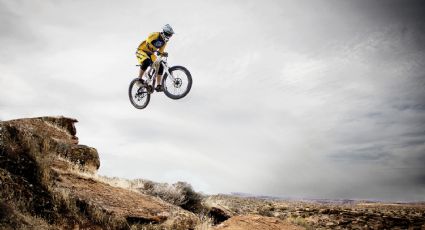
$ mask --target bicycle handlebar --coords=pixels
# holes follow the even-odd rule
[[[168,53],[167,52],[161,53],[158,51],[156,51],[157,55],[160,56],[164,57],[168,57]],[[165,54],[167,55],[162,55]]]

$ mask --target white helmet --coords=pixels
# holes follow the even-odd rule
[[[162,29],[164,31],[161,33],[163,36],[164,40],[168,41],[170,37],[174,34],[174,32],[172,28],[169,24],[165,24],[167,25],[164,25]]]

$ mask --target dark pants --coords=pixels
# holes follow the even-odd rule
[[[152,63],[153,63],[151,59],[147,58],[142,62],[142,63],[140,67],[144,72],[148,67],[152,65]],[[160,75],[162,75],[164,70],[163,66],[161,64],[158,71],[159,76]]]

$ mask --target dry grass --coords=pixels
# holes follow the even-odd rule
[[[130,180],[118,178],[111,178],[84,171],[81,166],[72,162],[65,158],[58,157],[56,160],[64,161],[68,167],[66,169],[66,173],[71,173],[85,179],[90,179],[116,187],[117,187],[148,195],[155,196],[169,203],[174,202],[175,205],[187,204],[191,205],[194,203],[187,202],[187,200],[200,203],[201,198],[199,194],[195,193],[190,185],[186,183],[177,183],[173,185],[163,184],[141,179],[134,180]],[[168,229],[185,230],[197,224],[190,221],[185,223],[192,218],[181,218],[184,214],[180,208],[176,207],[170,211],[169,221],[162,224],[133,224],[127,227],[134,229]],[[97,223],[103,225],[121,227],[126,224],[125,220],[116,219],[109,217],[112,215],[102,212],[100,208],[96,208],[86,214]],[[65,201],[72,200],[70,199],[66,190],[56,192],[63,195],[62,196]],[[194,197],[199,198],[199,200],[190,200]],[[69,201],[66,206],[72,207]],[[94,207],[89,205],[88,207]],[[86,211],[87,207],[84,208]]]
[[[196,226],[195,230],[208,230],[212,228],[214,221],[212,218],[207,215],[203,214],[202,214],[198,215],[198,216],[200,220],[200,223]]]
[[[305,218],[301,217],[290,217],[286,218],[286,222],[287,221],[290,223],[295,224],[299,226],[301,226],[308,230],[313,230],[314,228],[307,222]]]
[[[90,204],[86,203],[71,195],[71,192],[67,189],[60,189],[56,188],[53,192],[56,202],[61,210],[66,212],[69,219],[71,217],[81,224],[89,220],[93,225],[103,226],[103,229],[122,229],[126,227],[127,223],[125,219],[114,215],[105,211],[100,207]]]
[[[13,204],[0,201],[0,229],[50,229],[55,228],[50,225],[43,219],[32,215],[28,213],[22,212]]]
[[[163,183],[159,183],[153,182],[149,180],[139,179],[131,180],[113,177],[112,178],[82,171],[78,166],[74,164],[70,171],[84,178],[90,178],[95,180],[101,182],[108,184],[112,186],[130,190],[144,194],[157,197],[167,202],[192,212],[198,213],[202,212],[202,195],[194,191],[191,185],[185,182],[178,182],[174,184]]]

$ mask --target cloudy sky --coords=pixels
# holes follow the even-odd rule
[[[425,200],[425,38],[424,1],[376,0],[343,1],[339,0],[298,1],[225,1],[153,1],[55,0],[0,0],[0,120],[51,115],[62,115],[79,119],[77,127],[80,143],[98,148],[101,159],[100,175],[130,178],[143,178],[161,182],[188,181],[197,190],[208,194],[238,192],[299,198],[345,198],[402,201]],[[193,89],[185,99],[174,101],[161,94],[154,94],[147,109],[139,110],[132,107],[127,96],[128,83],[138,74],[134,52],[138,45],[151,32],[158,31],[167,22],[177,31],[168,46],[170,65],[185,65],[191,72],[194,79]]]

